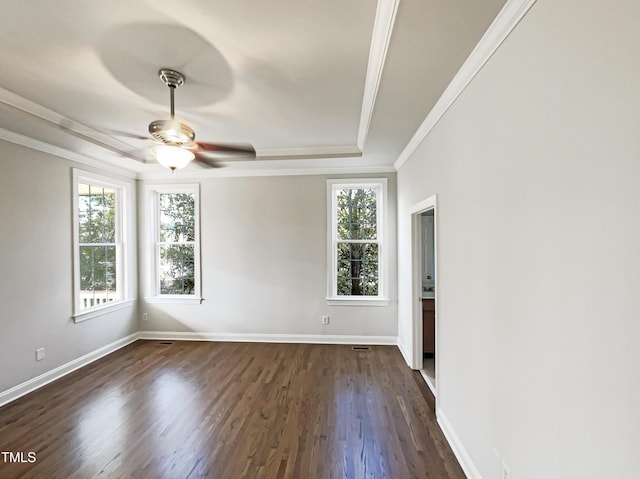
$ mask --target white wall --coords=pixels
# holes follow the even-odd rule
[[[389,271],[391,304],[386,307],[329,307],[326,303],[326,177],[321,175],[259,178],[212,178],[201,181],[203,288],[205,302],[201,305],[147,305],[140,308],[148,313],[149,320],[140,323],[136,305],[76,324],[72,318],[72,168],[77,167],[90,171],[96,170],[64,159],[5,142],[0,142],[0,200],[2,205],[2,225],[0,243],[0,393],[7,394],[11,388],[20,385],[23,392],[26,382],[55,370],[139,330],[241,334],[326,337],[332,340],[343,336],[381,338],[394,341],[397,334],[397,308],[395,220],[395,174],[389,175]],[[140,291],[145,291],[146,249],[144,243],[140,247]],[[46,347],[46,359],[35,362],[35,349]],[[331,323],[327,326],[321,325],[321,315],[330,315]],[[143,230],[147,224],[145,217],[138,226]],[[135,203],[130,214],[136,217]],[[4,400],[16,397],[11,392]]]
[[[12,144],[0,141],[0,199],[2,224],[0,234],[0,393],[135,332],[137,328],[135,304],[128,308],[75,324],[72,319],[72,251],[72,168],[81,166],[68,161]],[[38,363],[35,359],[35,349],[46,347],[46,358]]]
[[[395,174],[381,176],[389,177],[389,293],[392,301],[387,307],[351,307],[327,305],[327,232],[326,175],[277,177],[211,178],[201,180],[201,240],[203,303],[199,305],[169,304],[144,304],[149,319],[140,323],[141,330],[241,335],[259,335],[383,336],[395,339],[397,333],[396,234]],[[140,254],[141,272],[148,271],[148,245],[143,245]],[[141,294],[145,295],[147,275],[141,273]],[[140,202],[142,225],[147,225],[141,195]],[[321,315],[330,315],[330,325],[321,324]]]
[[[640,1],[539,0],[398,173],[400,341],[410,344],[409,289],[409,219],[406,209],[431,195],[438,194],[439,414],[447,419],[483,478],[499,478],[499,462],[491,448],[496,447],[517,479],[638,478],[640,465],[637,447],[640,443],[640,139],[640,28]]]

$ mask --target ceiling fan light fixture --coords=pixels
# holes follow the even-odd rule
[[[195,157],[194,153],[179,146],[165,145],[158,145],[150,148],[150,152],[155,158],[159,164],[173,171],[183,168],[189,164]]]

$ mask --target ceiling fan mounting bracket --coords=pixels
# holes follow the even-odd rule
[[[184,75],[177,71],[171,69],[165,68],[161,68],[158,73],[160,78],[168,87],[173,88],[181,87],[184,83],[185,79]]]

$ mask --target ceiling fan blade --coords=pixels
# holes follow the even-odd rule
[[[201,154],[203,152],[194,152],[195,156],[194,161],[198,166],[205,168],[222,168],[226,166],[226,165],[220,163],[210,158],[208,158]]]
[[[249,157],[255,157],[256,153],[254,147],[249,144],[233,144],[217,143],[195,142],[194,143],[200,151],[212,154],[218,153],[229,154],[236,154]]]
[[[145,136],[127,132],[119,131],[120,130],[103,129],[104,133],[110,135],[128,138],[140,140],[145,140],[155,141],[153,138],[147,135]]]

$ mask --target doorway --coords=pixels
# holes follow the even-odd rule
[[[412,247],[411,252],[412,290],[413,360],[414,368],[419,369],[428,386],[436,397],[437,394],[438,374],[438,365],[437,361],[439,349],[437,333],[438,329],[437,304],[438,291],[437,236],[437,218],[436,197],[432,196],[410,208],[409,212],[411,216],[411,237]]]
[[[436,389],[435,346],[435,309],[436,305],[435,292],[435,239],[434,225],[435,214],[433,208],[420,214],[421,230],[421,282],[422,326],[422,347],[423,357],[421,372],[435,396]]]

